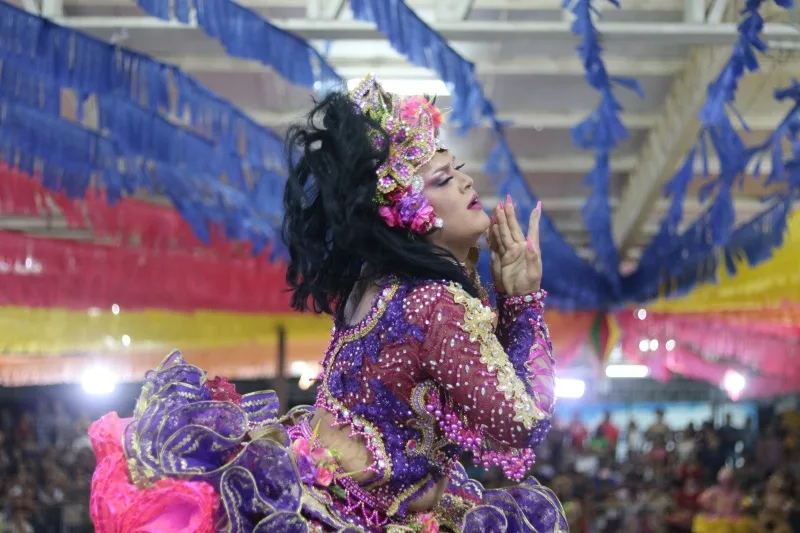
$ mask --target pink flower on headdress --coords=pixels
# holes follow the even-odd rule
[[[411,222],[411,230],[418,233],[426,233],[431,227],[434,210],[431,205],[428,204],[418,211]]]
[[[400,111],[400,116],[402,120],[410,124],[415,124],[419,121],[417,120],[421,110],[424,109],[425,104],[427,103],[423,97],[419,96],[411,96],[403,101]]]
[[[397,187],[385,196],[388,201],[392,203],[396,203],[400,201],[403,197],[410,193],[410,188],[405,188]]]
[[[433,128],[437,129],[443,124],[443,116],[440,110],[424,97],[420,96],[412,96],[405,100],[400,111],[400,115],[401,119],[411,125],[416,125],[420,123],[420,115],[424,113],[430,116]]]
[[[402,226],[402,222],[399,215],[394,207],[385,206],[381,206],[378,210],[379,215],[385,222],[389,227],[398,227]]]

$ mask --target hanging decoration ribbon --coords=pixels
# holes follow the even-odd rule
[[[798,189],[787,169],[792,167],[790,162],[785,162],[781,147],[785,142],[796,143],[800,116],[800,95],[796,95],[796,83],[789,88],[776,91],[776,98],[780,100],[793,99],[797,102],[763,144],[747,147],[734,127],[728,112],[745,124],[733,105],[739,81],[747,71],[756,71],[759,67],[756,51],[764,52],[767,46],[760,37],[765,22],[758,10],[765,0],[747,0],[738,29],[739,38],[725,67],[708,89],[708,97],[698,116],[703,124],[696,149],[692,149],[664,191],[673,201],[657,235],[645,249],[636,272],[623,281],[627,300],[642,302],[658,297],[660,291],[675,295],[684,294],[698,283],[712,281],[717,273],[717,258],[711,254],[715,247],[724,247],[724,261],[729,268],[733,267],[732,256],[744,252],[751,264],[764,260],[773,250],[781,245],[786,218]],[[788,186],[784,195],[771,198],[764,212],[735,231],[732,186],[742,183],[752,162],[756,161],[754,172],[759,175],[759,158],[766,153],[771,153],[773,167],[768,182],[784,181]],[[700,189],[700,202],[715,194],[714,199],[708,209],[681,234],[678,229],[683,217],[683,204],[687,190],[694,177],[695,163],[699,154],[708,177],[708,156],[711,148],[720,160],[720,174]],[[782,0],[775,3],[787,10],[793,6],[793,0]]]
[[[305,40],[272,24],[257,13],[231,0],[175,0],[168,2],[161,0],[135,0],[136,4],[145,12],[159,19],[197,25],[210,37],[220,42],[230,56],[257,61],[270,67],[287,80],[302,87],[314,89],[317,83],[320,88],[331,89],[342,86],[343,80],[321,54]]]
[[[78,198],[91,187],[102,187],[110,203],[139,189],[168,196],[201,238],[207,239],[210,225],[219,225],[232,240],[250,240],[256,253],[272,243],[274,252],[281,252],[275,229],[280,219],[283,160],[283,141],[272,131],[257,124],[228,103],[176,68],[61,27],[4,3],[0,5],[0,58],[4,62],[0,82],[0,105],[4,110],[0,127],[0,149],[3,157],[31,175],[34,167],[41,168],[42,182],[48,187]],[[77,97],[77,122],[62,120],[69,113],[61,104],[61,89],[71,89]],[[89,101],[97,117],[94,125],[82,112]]]
[[[625,77],[611,77],[607,71],[602,56],[602,49],[593,17],[598,11],[593,7],[592,0],[564,0],[562,7],[571,11],[575,18],[571,31],[582,38],[577,50],[585,70],[585,79],[590,86],[600,93],[600,100],[596,108],[583,120],[572,128],[572,142],[580,148],[595,150],[595,163],[584,183],[592,189],[581,211],[590,236],[591,247],[595,257],[595,265],[608,281],[618,299],[621,295],[621,280],[619,272],[619,253],[613,238],[609,189],[610,169],[609,160],[610,154],[618,145],[620,141],[627,139],[629,134],[619,115],[623,108],[614,94],[613,85],[618,85],[634,91],[643,99],[645,93],[636,79]],[[616,7],[621,8],[618,0],[607,0]]]
[[[496,143],[485,169],[488,174],[499,178],[498,192],[501,196],[510,195],[517,204],[520,220],[527,221],[537,201],[520,170],[505,137],[504,124],[498,119],[494,105],[482,92],[475,70],[475,65],[458,54],[441,35],[429,26],[403,0],[349,0],[355,18],[375,23],[379,31],[386,35],[393,48],[417,65],[435,71],[441,79],[452,87],[452,119],[465,131],[476,126],[483,120],[489,121],[496,137]],[[594,309],[605,306],[612,298],[613,292],[607,281],[588,263],[582,259],[558,231],[546,214],[540,223],[540,244],[546,270],[560,274],[544,278],[544,283],[554,304],[562,309]],[[479,268],[482,274],[488,273],[488,262],[484,259]]]

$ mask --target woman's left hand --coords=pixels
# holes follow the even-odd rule
[[[515,208],[509,196],[505,202],[498,205],[495,209],[487,236],[491,252],[491,271],[496,292],[513,296],[530,294],[539,290],[542,274],[542,263],[539,246],[539,224],[541,216],[541,201],[531,213],[528,228],[528,236],[524,235],[517,219]]]

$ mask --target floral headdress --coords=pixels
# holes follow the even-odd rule
[[[423,96],[402,97],[385,92],[373,75],[367,75],[349,95],[364,114],[380,123],[389,136],[389,157],[378,169],[378,182],[376,198],[378,213],[388,226],[405,228],[415,233],[425,234],[442,225],[442,220],[435,215],[433,208],[422,193],[424,180],[416,171],[432,159],[436,152],[447,149],[438,139],[438,131],[443,121],[442,112]],[[375,130],[372,140],[376,147],[383,148],[384,137]]]

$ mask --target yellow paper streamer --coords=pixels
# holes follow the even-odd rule
[[[277,341],[279,327],[285,328],[287,339],[323,340],[328,338],[332,323],[330,318],[299,314],[253,314],[210,311],[187,313],[164,311],[148,311],[126,312],[123,308],[117,316],[109,312],[96,315],[86,312],[61,309],[44,309],[3,306],[0,310],[0,324],[2,348],[5,353],[20,354],[110,353],[160,350],[165,352],[177,347],[186,350],[194,348],[209,348],[248,344],[274,345]]]

